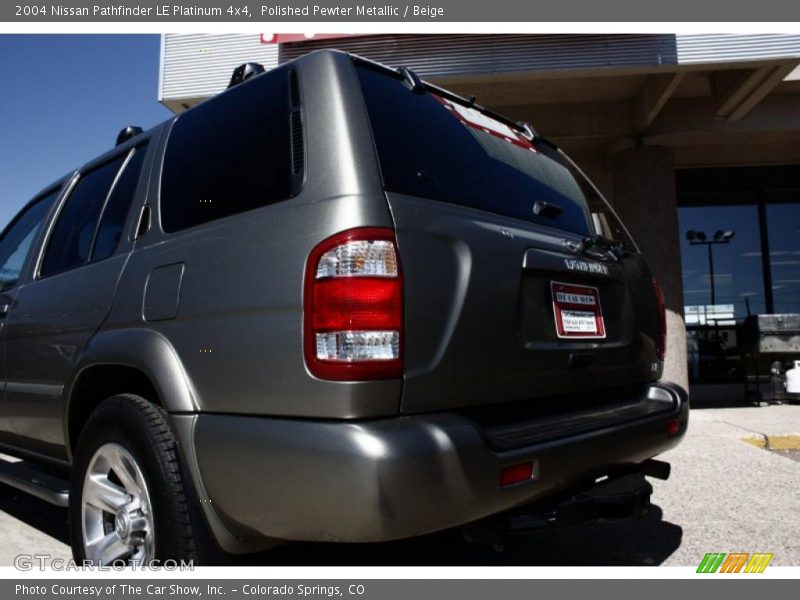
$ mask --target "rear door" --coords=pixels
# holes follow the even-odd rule
[[[0,443],[14,443],[16,439],[11,418],[12,414],[6,401],[6,386],[7,372],[6,367],[5,322],[13,306],[21,277],[42,225],[58,193],[58,189],[46,193],[30,202],[5,229],[0,237]]]
[[[147,170],[142,168],[148,155],[148,145],[144,143],[134,148],[128,148],[81,171],[72,181],[47,232],[42,250],[36,258],[33,278],[20,287],[6,321],[6,394],[7,406],[21,443],[31,450],[61,458],[65,457],[63,420],[65,387],[79,353],[104,320],[110,308],[118,280],[132,246],[130,230],[135,227],[131,206],[137,187]]]
[[[551,145],[533,140],[514,125],[437,90],[415,91],[400,78],[366,65],[358,67],[390,207],[395,221],[405,287],[405,381],[401,408],[408,413],[536,398],[632,384],[657,379],[661,368],[656,347],[659,337],[658,305],[649,270],[611,209],[569,159]]]

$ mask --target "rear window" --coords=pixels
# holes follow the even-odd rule
[[[385,186],[390,191],[453,203],[562,229],[584,235],[612,233],[616,223],[613,213],[596,217],[591,212],[605,213],[606,205],[583,177],[557,150],[542,144],[532,145],[521,132],[479,111],[431,92],[414,94],[400,78],[360,63],[357,69],[373,131]],[[534,213],[533,206],[538,200],[557,207],[546,216]],[[615,221],[606,231],[597,230],[601,222],[608,223],[609,218]]]
[[[283,68],[241,84],[179,116],[172,129],[165,157],[161,186],[161,220],[164,231],[173,232],[246,211],[289,198],[292,192],[292,175],[290,129],[289,71]]]

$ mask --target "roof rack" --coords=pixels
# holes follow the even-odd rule
[[[243,82],[255,76],[265,72],[264,66],[258,63],[245,63],[234,69],[231,79],[227,87],[230,88]]]
[[[118,146],[142,133],[143,131],[142,127],[136,126],[127,126],[121,130],[118,134],[116,141],[116,146]]]

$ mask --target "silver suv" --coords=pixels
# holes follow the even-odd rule
[[[464,525],[471,538],[492,540],[510,530],[590,518],[638,516],[653,492],[643,475],[666,478],[669,466],[651,458],[676,444],[687,427],[688,403],[682,390],[660,380],[665,348],[664,304],[658,287],[631,238],[597,190],[563,153],[526,124],[513,122],[475,103],[422,81],[409,69],[390,69],[344,53],[316,52],[266,73],[251,63],[236,70],[228,90],[146,132],[124,129],[114,149],[46,188],[4,229],[0,245],[0,450],[23,460],[0,462],[0,481],[68,508],[74,555],[100,563],[203,558],[204,548],[242,554],[289,540],[368,542],[399,539]]]

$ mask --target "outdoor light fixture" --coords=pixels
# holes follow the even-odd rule
[[[734,237],[735,233],[734,231],[727,231],[717,230],[714,234],[714,240],[718,242],[722,241],[723,243],[730,240]]]
[[[715,230],[712,240],[708,240],[705,232],[692,230],[686,231],[686,237],[691,245],[706,245],[708,249],[709,275],[711,292],[711,306],[715,305],[715,285],[712,246],[718,244],[725,244],[729,243],[736,233],[731,230]]]

